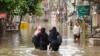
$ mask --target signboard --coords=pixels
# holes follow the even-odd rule
[[[28,30],[28,22],[24,22],[22,21],[20,26],[20,30]]]
[[[78,6],[76,7],[78,12],[78,17],[83,17],[89,15],[90,15],[90,6],[88,5],[83,5],[85,6],[81,5],[83,6]]]

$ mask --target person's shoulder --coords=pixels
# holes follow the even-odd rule
[[[42,35],[42,32],[41,32],[37,34],[39,35],[38,36]]]
[[[48,35],[48,33],[44,33],[47,35]]]
[[[57,32],[58,35],[61,35],[59,34],[61,33]]]
[[[75,27],[76,27],[76,25],[72,26]]]
[[[72,27],[75,28],[77,26],[75,25]]]

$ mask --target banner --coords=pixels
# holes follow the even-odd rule
[[[78,13],[78,17],[80,17],[89,16],[90,14],[90,6],[88,5],[84,5],[86,6],[77,6],[76,8]]]

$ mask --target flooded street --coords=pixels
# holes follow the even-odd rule
[[[73,36],[71,32],[69,25],[67,28],[66,27],[62,27],[64,28],[62,29],[66,28],[68,31],[66,31],[62,30],[65,31],[63,32],[64,34],[62,35],[64,35],[63,37],[63,41],[62,45],[61,45],[59,50],[58,52],[54,52],[48,49],[47,51],[41,51],[37,49],[35,49],[33,43],[31,42],[31,38],[32,38],[30,34],[29,35],[30,31],[28,31],[22,30],[20,35],[18,32],[9,32],[5,33],[8,34],[2,38],[2,43],[0,45],[0,56],[100,56],[100,47],[98,46],[93,46],[89,44],[85,44],[82,42],[85,42],[81,39],[83,41],[78,42],[74,42],[73,40]],[[64,33],[65,32],[66,32],[68,33]]]
[[[0,56],[100,56],[100,0],[0,0],[0,39]],[[36,37],[37,38],[32,38],[32,37]],[[50,38],[45,38],[48,37]],[[39,30],[38,28],[39,26]]]

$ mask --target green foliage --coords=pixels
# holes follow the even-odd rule
[[[13,4],[14,5],[15,4],[15,0],[0,0],[0,12],[11,12],[14,8]]]
[[[9,14],[15,14],[22,15],[28,13],[40,16],[42,15],[41,2],[43,0],[0,0],[0,12],[5,12]]]
[[[37,13],[34,14],[37,15],[41,16],[42,14],[42,9],[40,5],[39,7],[40,3],[39,3],[35,6],[35,10],[33,10]]]
[[[27,4],[29,8],[28,14],[29,13],[30,14],[34,14],[39,16],[43,15],[42,14],[41,1],[43,0],[27,0]]]
[[[19,4],[16,4],[14,11],[14,14],[23,14],[27,13],[28,7],[27,2],[23,0],[19,0],[18,2],[15,2]]]

